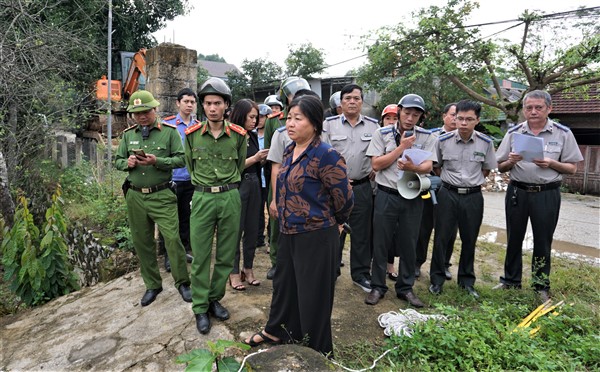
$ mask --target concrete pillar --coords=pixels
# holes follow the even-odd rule
[[[146,54],[146,69],[147,75],[146,90],[150,91],[161,104],[158,108],[158,113],[161,118],[166,116],[177,114],[176,100],[178,91],[184,88],[190,88],[196,92],[197,80],[197,52],[186,48],[180,45],[169,43],[162,43],[156,47],[148,50]]]

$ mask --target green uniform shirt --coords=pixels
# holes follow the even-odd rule
[[[183,167],[185,165],[183,149],[179,133],[175,127],[160,123],[158,119],[151,126],[148,138],[144,140],[142,137],[141,125],[137,125],[124,131],[116,154],[115,167],[120,170],[129,172],[128,178],[135,187],[152,187],[170,181],[171,177],[172,169]],[[156,164],[149,166],[137,166],[130,169],[127,164],[129,156],[133,154],[133,149],[142,149],[147,154],[152,154],[156,156]]]
[[[282,116],[280,115],[267,119],[265,123],[264,138],[264,149],[270,149],[272,137],[277,129],[283,126],[285,126],[286,122],[287,114],[287,110],[284,110]]]
[[[185,162],[191,177],[192,184],[207,187],[224,185],[241,181],[241,174],[244,170],[247,150],[247,137],[243,128],[224,120],[223,130],[216,139],[212,134],[207,121],[205,121],[187,129],[184,146],[185,154]]]

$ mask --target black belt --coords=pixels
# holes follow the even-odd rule
[[[170,181],[154,186],[150,187],[138,187],[133,185],[129,185],[132,190],[140,192],[144,194],[148,194],[163,190],[170,187]]]
[[[236,183],[232,183],[227,185],[219,186],[206,187],[204,186],[195,186],[195,190],[201,192],[215,193],[219,193],[236,189],[240,186]]]
[[[370,180],[369,176],[368,176],[358,180],[350,180],[350,184],[353,186],[359,185],[370,181]]]
[[[443,186],[444,187],[449,190],[454,191],[459,194],[469,194],[479,192],[481,192],[481,186],[471,187],[457,187],[445,182],[442,182]]]
[[[390,188],[379,184],[377,184],[377,188],[380,189],[380,190],[393,195],[398,195],[399,197],[399,193],[397,189]]]
[[[551,190],[559,188],[561,185],[561,181],[554,182],[545,184],[535,184],[525,183],[517,181],[511,180],[510,184],[527,192],[539,192],[547,190]]]

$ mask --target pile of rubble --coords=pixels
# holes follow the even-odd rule
[[[509,173],[507,172],[503,173],[499,173],[497,169],[495,169],[490,171],[489,175],[487,176],[486,181],[482,187],[482,191],[493,192],[506,192],[509,181]]]

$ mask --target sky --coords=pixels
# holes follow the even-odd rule
[[[165,28],[153,34],[159,43],[172,42],[205,55],[217,54],[239,68],[244,60],[255,60],[260,58],[277,63],[284,69],[290,46],[297,47],[310,41],[315,48],[323,50],[326,64],[330,66],[321,76],[340,76],[366,62],[365,51],[360,48],[361,36],[368,35],[378,28],[410,22],[410,12],[432,5],[443,6],[448,1],[432,0],[409,1],[405,0],[373,0],[362,3],[333,0],[300,0],[286,5],[283,1],[267,2],[232,0],[228,2],[189,0],[193,8],[188,15],[178,17],[167,23]],[[526,10],[538,10],[549,13],[573,10],[581,6],[589,7],[600,6],[600,0],[553,0],[537,1],[515,0],[480,0],[480,7],[471,14],[468,24],[476,24],[515,19]],[[510,26],[510,24],[481,27],[481,36],[487,36]],[[522,27],[511,32],[498,35],[511,39],[518,38],[522,33]],[[283,33],[285,27],[290,30]]]

